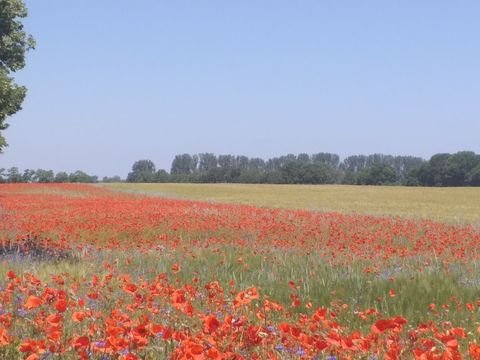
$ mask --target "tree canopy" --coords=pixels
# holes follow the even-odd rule
[[[127,179],[130,182],[181,182],[204,183],[259,183],[282,184],[335,184],[380,185],[435,186],[480,186],[480,155],[470,151],[461,151],[453,154],[435,154],[428,160],[412,156],[399,156],[383,154],[357,155],[348,156],[341,161],[339,155],[331,153],[299,154],[289,154],[268,159],[252,158],[242,155],[238,156],[227,154],[216,155],[211,153],[189,154],[179,154],[173,159],[170,175],[164,170],[155,171],[155,166],[151,160],[137,161]]]
[[[25,67],[25,55],[27,51],[35,47],[35,42],[32,36],[27,34],[24,30],[21,20],[27,16],[27,10],[25,5],[22,0],[0,0],[0,151],[1,153],[7,144],[1,132],[8,127],[6,119],[20,110],[26,94],[26,88],[15,83],[11,74]]]
[[[133,164],[132,168],[132,172],[129,173],[127,177],[127,181],[132,182],[154,182],[155,178],[155,167],[154,163],[150,160],[138,160]]]
[[[9,169],[0,168],[0,184],[3,183],[93,183],[98,182],[98,177],[94,175],[89,175],[83,171],[79,170],[69,174],[66,172],[62,171],[55,174],[53,170],[37,169],[38,170],[26,169],[22,172],[16,167],[12,167]],[[116,176],[112,178],[105,177],[102,182],[122,181],[120,177]]]

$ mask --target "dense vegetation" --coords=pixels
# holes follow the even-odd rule
[[[22,172],[16,167],[12,167],[7,170],[3,168],[0,168],[0,183],[91,183],[98,182],[98,177],[94,175],[90,175],[80,170],[70,173],[62,171],[56,173],[52,170],[36,169],[38,170],[27,169]],[[105,182],[121,181],[120,177],[116,176],[111,178],[106,177],[101,180]]]
[[[0,0],[0,154],[7,145],[7,144],[1,132],[8,127],[7,118],[13,115],[20,110],[24,99],[26,95],[26,87],[17,85],[11,75],[25,66],[25,55],[27,51],[35,47],[35,43],[32,37],[25,32],[21,20],[27,16],[27,10],[22,0]]]
[[[143,183],[231,183],[274,184],[330,184],[375,185],[438,186],[480,186],[480,155],[470,151],[462,151],[452,154],[435,154],[428,161],[412,156],[396,156],[380,154],[350,156],[341,161],[338,155],[330,153],[319,153],[311,155],[303,153],[296,155],[290,154],[266,160],[244,156],[222,155],[217,156],[211,153],[202,153],[197,155],[183,154],[174,157],[170,173],[162,169],[157,170],[153,161],[149,160],[136,161],[126,179],[127,182]],[[117,176],[103,178],[80,171],[70,173],[39,169],[35,170],[27,169],[22,172],[16,167],[8,169],[0,168],[0,183],[67,183],[122,182],[121,177]]]
[[[480,186],[480,156],[470,151],[462,151],[454,154],[436,154],[426,161],[418,157],[406,156],[396,156],[380,154],[350,156],[341,161],[337,154],[327,153],[319,153],[311,155],[303,153],[296,155],[290,154],[266,160],[244,156],[222,155],[217,156],[211,153],[202,153],[197,155],[183,154],[174,157],[169,175],[165,170],[156,170],[155,165],[151,160],[136,161],[127,177],[127,182],[184,182],[207,183],[259,183],[282,184],[336,184],[383,185],[433,186]]]

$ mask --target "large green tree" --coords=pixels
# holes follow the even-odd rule
[[[127,182],[146,182],[146,183],[155,181],[155,170],[156,172],[155,164],[150,160],[139,160],[134,163],[132,167],[132,171],[128,174],[127,178]]]
[[[0,0],[0,153],[7,145],[2,133],[8,126],[6,119],[20,110],[26,94],[26,88],[16,84],[11,76],[11,74],[21,69],[25,66],[25,55],[27,51],[34,48],[35,44],[34,39],[24,31],[22,21],[27,15],[27,10],[23,0]]]

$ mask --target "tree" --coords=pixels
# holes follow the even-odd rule
[[[223,169],[234,169],[236,166],[236,160],[234,156],[232,155],[219,155],[218,158],[218,166]]]
[[[155,178],[155,164],[150,160],[139,160],[134,163],[132,167],[132,172],[129,173],[127,177],[127,182],[154,182]]]
[[[41,183],[50,183],[54,182],[55,178],[54,172],[52,170],[48,170],[38,169],[36,172],[36,177],[38,182]]]
[[[332,168],[324,164],[308,164],[300,162],[290,162],[283,167],[281,171],[282,177],[286,183],[295,184],[322,184],[333,183],[335,179]]]
[[[237,168],[242,169],[247,169],[248,167],[249,158],[247,156],[243,156],[237,156],[236,159]]]
[[[11,116],[20,110],[26,94],[26,88],[16,84],[10,74],[24,68],[25,64],[25,55],[27,51],[34,48],[35,44],[33,38],[24,31],[21,20],[27,16],[27,10],[25,5],[22,0],[0,0],[0,152],[1,153],[7,144],[1,132],[9,126],[6,122],[7,117]]]
[[[23,178],[17,167],[10,167],[12,168],[8,169],[7,176],[7,182],[14,183],[19,183],[23,182]]]
[[[96,176],[91,176],[82,171],[78,170],[69,175],[69,181],[73,183],[93,183],[98,181],[98,177]]]
[[[281,167],[280,160],[278,157],[273,157],[275,158],[271,158],[266,161],[266,165],[265,166],[266,170],[272,171],[276,171],[280,170]]]
[[[111,177],[105,176],[102,178],[102,182],[104,183],[117,183],[122,182],[122,180],[120,176],[116,175]]]
[[[70,181],[68,173],[62,171],[60,172],[59,172],[55,175],[54,182],[59,183],[66,183]]]
[[[409,186],[421,186],[421,183],[419,177],[419,173],[421,166],[420,167],[414,168],[407,173],[405,177],[402,181],[402,185]]]
[[[186,174],[190,174],[196,171],[198,162],[198,156],[194,155],[195,156],[185,153],[186,154],[176,155],[172,163],[171,168],[171,174],[173,175]]]
[[[480,186],[480,165],[477,165],[476,167],[471,170],[469,175],[470,177],[470,185],[473,186]]]
[[[280,166],[281,168],[285,166],[290,163],[298,161],[297,160],[297,156],[293,154],[286,154],[288,155],[281,156],[279,159]]]
[[[447,153],[439,153],[432,156],[429,161],[426,162],[421,165],[416,173],[417,178],[419,183],[423,186],[443,186],[445,177],[448,160],[451,155]]]
[[[397,156],[393,158],[393,161],[390,165],[394,168],[396,173],[399,178],[400,183],[404,185],[415,186],[419,186],[418,175],[418,169],[424,164],[424,160],[422,158],[410,156]]]
[[[342,174],[341,181],[342,184],[354,185],[358,183],[358,173],[353,171],[347,171]]]
[[[431,183],[427,185],[440,186],[445,186],[445,180],[447,172],[448,161],[452,154],[446,153],[440,153],[432,156],[429,162],[429,168],[430,172],[427,174],[432,177],[428,179]]]
[[[297,161],[303,163],[307,164],[310,163],[310,156],[308,154],[304,153],[301,153],[297,155]]]
[[[259,158],[250,158],[248,162],[248,169],[251,170],[261,170],[265,168],[265,162],[263,159]]]
[[[36,174],[35,170],[27,169],[25,169],[22,176],[22,181],[26,183],[36,182]]]
[[[358,184],[367,185],[379,185],[394,184],[397,180],[397,176],[394,169],[389,165],[382,163],[376,163],[361,171],[358,175],[357,182]]]
[[[464,186],[469,185],[471,181],[471,177],[470,173],[476,166],[480,164],[480,156],[470,151],[461,151],[452,155],[448,160],[446,166],[446,170],[445,177],[443,185],[448,186]]]
[[[367,156],[363,155],[353,155],[344,159],[341,165],[341,169],[347,172],[358,172],[362,170],[366,167],[367,160]]]
[[[170,179],[170,177],[167,171],[163,169],[159,169],[155,174],[155,179],[154,177],[155,182],[161,183],[165,183],[169,181]]]
[[[270,184],[280,184],[285,183],[285,179],[283,177],[281,172],[277,170],[266,171],[264,178],[264,182]]]
[[[218,164],[218,162],[217,158],[214,154],[210,153],[202,153],[198,155],[199,159],[198,171],[202,172],[206,172],[212,169],[217,168]]]
[[[334,169],[335,169],[339,166],[340,160],[340,159],[339,155],[331,153],[318,153],[312,155],[312,159],[313,163],[324,164],[329,166]]]

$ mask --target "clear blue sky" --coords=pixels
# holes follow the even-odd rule
[[[11,127],[4,133],[10,146],[0,158],[0,167],[38,168],[73,171],[79,169],[98,175],[126,175],[135,159],[152,159],[158,167],[168,169],[175,154],[204,152],[240,154],[265,158],[290,153],[336,152],[341,156],[376,152],[430,157],[433,153],[472,150],[480,154],[480,1],[293,1],[214,1],[104,0],[100,1],[28,0],[29,17],[25,24],[37,41],[37,49],[29,54],[27,66],[16,78],[30,89],[23,110],[10,120]]]

